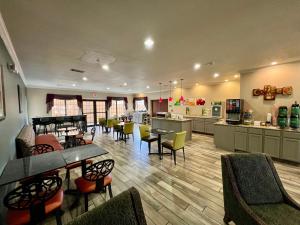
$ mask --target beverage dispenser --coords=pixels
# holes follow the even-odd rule
[[[244,101],[243,99],[227,99],[226,102],[226,122],[230,124],[241,124],[243,115],[243,111]]]
[[[299,128],[300,124],[300,107],[298,103],[297,104],[297,100],[292,106],[291,109],[290,126],[291,128],[295,128],[295,129]]]

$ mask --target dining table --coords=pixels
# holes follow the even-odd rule
[[[151,128],[150,133],[157,135],[158,149],[158,153],[150,153],[153,154],[157,154],[159,155],[159,159],[162,160],[163,154],[162,156],[161,144],[161,140],[163,135],[165,135],[170,134],[175,132],[172,130],[168,130],[156,128],[157,129],[152,129]],[[171,154],[169,153],[163,153],[166,154]]]

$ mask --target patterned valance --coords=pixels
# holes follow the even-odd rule
[[[135,111],[136,105],[136,101],[140,100],[144,100],[144,104],[147,111],[148,109],[148,97],[134,97],[133,100],[133,108]]]
[[[80,95],[67,95],[51,94],[47,94],[46,98],[47,112],[48,113],[52,108],[54,104],[54,99],[58,99],[69,100],[76,99],[77,101],[78,107],[79,107],[81,111],[82,109],[82,96]]]

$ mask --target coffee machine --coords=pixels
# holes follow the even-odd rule
[[[242,99],[227,99],[226,102],[226,122],[230,124],[240,124],[242,123],[243,113],[244,100]]]

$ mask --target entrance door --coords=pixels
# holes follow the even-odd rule
[[[151,100],[151,108],[152,110],[151,109],[152,116],[156,116],[156,113],[159,112],[168,112],[168,99],[163,99],[163,100],[160,104],[159,100]]]
[[[83,100],[83,115],[86,115],[87,117],[87,124],[88,126],[92,126],[97,125],[99,117],[100,118],[105,118],[106,101],[104,100]]]

